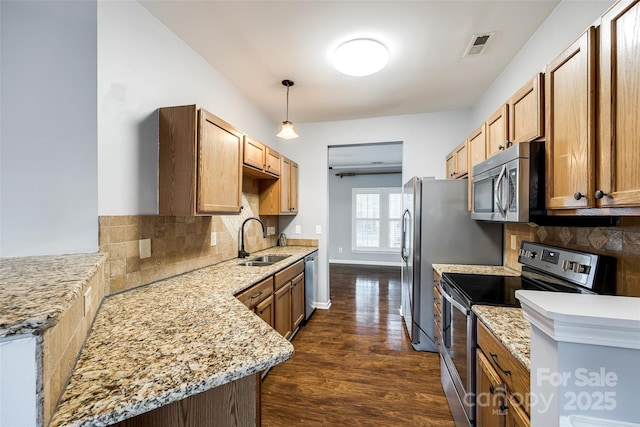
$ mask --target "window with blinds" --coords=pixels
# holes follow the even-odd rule
[[[399,252],[401,243],[402,188],[352,188],[352,251],[383,252]]]

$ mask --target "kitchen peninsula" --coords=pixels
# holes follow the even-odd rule
[[[259,415],[259,402],[256,398],[259,373],[292,357],[293,346],[233,296],[239,292],[299,260],[317,247],[289,246],[268,249],[255,254],[289,255],[284,260],[265,267],[238,266],[239,259],[232,259],[218,264],[107,297],[100,307],[85,345],[80,354],[68,384],[51,419],[51,426],[81,426],[110,425],[233,382],[246,381],[237,390],[249,391],[246,405],[253,405],[254,411],[248,406],[235,407],[238,412],[246,410],[255,420]]]

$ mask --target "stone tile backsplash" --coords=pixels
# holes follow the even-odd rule
[[[539,226],[532,224],[505,224],[505,265],[519,270],[521,265],[517,263],[519,245],[522,240],[534,241],[567,248],[614,257],[617,261],[616,270],[616,295],[640,297],[640,217],[622,217],[619,227],[559,227]],[[516,235],[516,249],[511,249],[511,235]]]
[[[180,274],[236,257],[240,244],[240,227],[246,218],[258,216],[259,202],[259,184],[257,180],[245,177],[243,181],[243,208],[240,214],[232,214],[196,217],[181,217],[150,215],[112,216],[100,216],[99,221],[99,239],[100,251],[110,254],[105,267],[110,283],[111,294]],[[263,239],[261,226],[255,220],[247,223],[245,233],[245,247],[249,253],[277,245],[278,229],[278,216],[261,216],[266,226],[275,228],[275,234]],[[140,239],[151,239],[151,258],[139,259],[139,243]],[[211,232],[216,232],[216,246],[210,246]]]

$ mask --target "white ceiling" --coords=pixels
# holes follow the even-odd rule
[[[296,83],[290,90],[290,120],[295,123],[325,121],[466,109],[475,103],[559,2],[554,0],[472,1],[234,1],[140,0],[141,4],[203,57],[253,102],[276,121],[284,121],[286,89],[280,82],[287,77]],[[374,38],[386,45],[391,53],[390,63],[379,73],[365,77],[348,77],[332,69],[329,55],[340,43],[353,38]],[[473,34],[495,31],[495,36],[482,56],[462,58]]]

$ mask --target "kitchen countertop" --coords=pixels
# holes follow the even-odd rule
[[[80,295],[83,288],[107,259],[107,255],[102,253],[55,255],[6,258],[0,259],[0,338],[23,334],[39,334],[58,323],[61,315],[65,313],[75,299]]]
[[[523,316],[523,309],[516,307],[508,307],[477,305],[473,305],[472,309],[478,318],[511,353],[530,371],[530,348],[531,330],[530,323]]]
[[[453,264],[433,264],[432,267],[434,271],[440,275],[444,273],[460,273],[467,274],[490,275],[515,276],[519,276],[520,272],[511,268],[503,266],[472,265]]]
[[[238,258],[105,298],[72,375],[51,422],[50,426],[101,426],[111,424],[255,373],[285,361],[293,356],[293,346],[233,296],[239,292],[295,262],[318,248],[314,247],[288,246],[271,248],[252,254],[292,255],[282,261],[266,267],[238,267]]]

